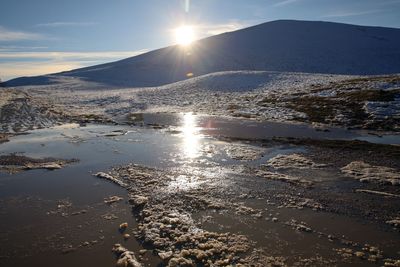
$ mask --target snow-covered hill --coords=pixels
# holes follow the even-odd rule
[[[262,24],[248,28],[203,39],[192,45],[190,51],[179,46],[171,46],[119,61],[46,76],[18,78],[7,82],[7,86],[14,86],[53,83],[52,76],[62,76],[79,77],[88,81],[106,84],[112,86],[138,87],[157,86],[186,79],[188,73],[192,73],[196,76],[221,71],[254,70],[335,74],[350,74],[355,75],[400,73],[400,29],[377,27],[372,27],[326,22],[280,20]]]

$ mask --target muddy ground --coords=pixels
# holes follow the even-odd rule
[[[204,136],[196,130],[196,126],[189,123],[190,127],[150,129],[145,125],[122,129],[108,126],[109,131],[96,131],[75,125],[70,134],[64,126],[55,129],[67,142],[68,146],[95,146],[92,142],[99,139],[110,140],[123,147],[131,144],[141,144],[146,134],[135,137],[137,131],[151,131],[162,135],[165,139],[152,148],[153,141],[147,144],[146,157],[152,157],[153,149],[162,155],[162,160],[151,164],[137,163],[140,158],[132,157],[127,164],[115,164],[110,168],[97,167],[90,170],[95,177],[123,188],[127,191],[128,206],[124,208],[136,220],[134,224],[127,224],[112,213],[104,213],[105,219],[111,221],[116,232],[119,228],[121,238],[135,239],[139,246],[115,245],[113,249],[119,266],[154,266],[157,257],[161,266],[344,266],[350,265],[367,266],[398,266],[399,229],[400,182],[399,171],[400,154],[397,146],[350,140],[327,140],[292,138],[250,139],[216,136]],[[58,164],[66,170],[77,161],[54,157],[31,157],[19,154],[2,154],[0,158],[0,165],[5,166],[21,167],[20,171],[31,171],[26,165],[37,164],[41,166]],[[68,240],[63,239],[58,246],[61,257],[88,247],[97,248],[88,241],[68,247]],[[32,140],[39,139],[38,147],[53,149],[60,145],[35,136]],[[59,202],[60,211],[55,214],[74,215],[68,202]],[[181,150],[172,151],[162,146],[171,138],[177,141]],[[104,203],[117,204],[123,199],[117,195],[104,198]],[[93,161],[98,157],[99,165],[108,156],[90,155]],[[77,135],[80,131],[88,132],[92,139]],[[30,134],[22,136],[24,141],[28,143]],[[54,176],[59,168],[54,168]],[[87,207],[85,212],[95,207]]]
[[[7,155],[0,155],[0,170],[5,171],[12,173],[25,170],[43,169],[52,170],[60,169],[67,165],[67,164],[71,164],[78,161],[77,159],[63,160],[65,159],[43,158],[33,158],[22,155],[14,154]]]
[[[177,111],[220,111],[219,115],[263,121],[266,117],[260,113],[260,109],[273,109],[282,113],[278,120],[304,122],[315,127],[311,137],[300,136],[288,125],[281,125],[289,134],[260,138],[253,134],[260,130],[259,125],[241,124],[240,120],[231,123],[242,129],[240,137],[216,131],[213,120],[204,119],[201,126],[193,113],[175,114],[171,124],[162,114],[154,114],[157,119],[147,122],[143,112],[147,106],[141,104],[153,101],[158,89],[144,90],[121,102],[120,92],[102,92],[101,99],[92,92],[79,91],[74,98],[68,98],[61,89],[49,95],[49,88],[17,89],[0,90],[0,119],[1,125],[0,148],[18,139],[19,134],[31,130],[18,148],[29,145],[29,135],[35,135],[37,129],[77,122],[76,130],[70,133],[62,127],[58,129],[65,143],[51,142],[42,137],[38,143],[51,156],[32,156],[16,151],[0,154],[0,169],[11,173],[4,181],[10,180],[17,171],[32,171],[32,179],[37,175],[36,169],[52,169],[56,178],[61,168],[67,170],[79,162],[80,158],[52,156],[54,152],[66,147],[70,153],[73,146],[85,147],[86,159],[94,160],[90,169],[80,168],[73,175],[88,171],[99,180],[114,184],[126,191],[128,205],[120,207],[134,218],[134,223],[122,221],[108,213],[106,220],[115,221],[112,226],[123,244],[110,246],[118,266],[385,266],[400,266],[400,150],[398,145],[368,142],[354,139],[353,135],[372,138],[367,132],[347,132],[335,138],[336,131],[331,125],[347,128],[367,129],[375,135],[393,134],[390,140],[398,140],[399,120],[399,80],[397,76],[339,80],[328,83],[310,85],[297,92],[254,92],[242,94],[217,93],[210,107],[200,107],[193,98],[189,104],[184,97],[193,97],[193,92],[162,104]],[[108,153],[118,154],[125,147],[129,148],[123,162],[108,161]],[[68,253],[92,245],[88,240],[76,246],[67,247],[59,246]],[[122,200],[117,194],[104,197],[104,204],[121,204]],[[104,124],[111,128],[105,132],[85,128],[93,123]],[[90,154],[99,144],[95,140],[102,140],[107,146],[100,152]],[[137,153],[135,145],[141,145],[143,150]],[[7,264],[12,262],[12,256],[6,255]],[[134,239],[136,245],[122,242]],[[156,138],[149,140],[145,138],[155,133]],[[59,202],[62,208],[69,203]],[[201,91],[196,97],[205,97]],[[244,106],[248,112],[242,112]]]
[[[346,217],[376,222],[383,227],[389,229],[397,226],[396,221],[399,214],[400,188],[386,181],[387,173],[381,176],[382,180],[359,182],[357,176],[349,180],[340,180],[335,176],[341,176],[341,169],[352,162],[365,161],[374,164],[396,167],[392,169],[395,181],[399,182],[398,170],[399,156],[398,151],[390,146],[377,146],[354,142],[313,142],[296,140],[296,144],[301,145],[307,149],[308,153],[278,156],[261,165],[255,166],[243,164],[239,177],[236,173],[223,182],[231,186],[220,184],[217,178],[194,175],[182,168],[177,170],[157,169],[133,164],[116,167],[107,173],[97,173],[98,177],[108,179],[128,189],[133,212],[139,223],[133,234],[145,247],[154,251],[169,266],[223,266],[227,265],[264,266],[313,266],[340,265],[344,262],[363,265],[367,262],[390,266],[391,259],[384,256],[385,252],[371,244],[361,243],[346,236],[336,234],[334,228],[328,230],[319,224],[315,229],[295,216],[285,220],[279,216],[279,209],[309,210],[316,213],[335,214]],[[337,255],[310,257],[276,255],[277,251],[260,249],[266,240],[257,242],[247,236],[223,231],[214,232],[214,227],[207,228],[208,221],[219,225],[232,216],[239,220],[245,220],[248,227],[254,226],[251,233],[258,235],[256,226],[262,221],[270,221],[306,235],[314,235],[321,239],[335,244]],[[218,172],[220,168],[203,166],[203,172]],[[287,143],[274,141],[274,145],[264,142],[260,144],[266,148]],[[193,181],[191,185],[182,184],[179,190],[179,179]],[[365,151],[377,153],[376,158],[366,158]],[[326,218],[321,215],[320,224],[326,223]],[[171,188],[171,184],[177,184],[178,190]],[[359,149],[352,149],[352,145],[358,145]],[[240,150],[244,155],[248,155],[248,151]],[[229,224],[221,227],[229,229]],[[324,157],[320,157],[322,148]],[[338,152],[342,156],[337,159]],[[328,173],[333,173],[329,179]],[[398,235],[396,229],[393,234]]]
[[[0,136],[0,144],[8,141],[8,138],[12,135],[1,133]]]

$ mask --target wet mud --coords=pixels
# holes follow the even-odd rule
[[[11,173],[21,171],[27,170],[42,169],[53,170],[60,169],[67,165],[67,164],[71,164],[79,161],[76,159],[72,159],[68,160],[51,158],[33,158],[22,155],[16,154],[11,154],[7,155],[0,155],[0,170],[7,171]]]
[[[299,266],[356,265],[363,266],[379,264],[399,264],[396,260],[398,243],[396,226],[399,202],[398,187],[384,180],[370,183],[349,177],[341,168],[354,161],[368,157],[365,152],[375,155],[374,161],[392,167],[368,166],[385,175],[390,171],[396,180],[398,150],[395,146],[357,141],[312,140],[277,138],[266,140],[222,138],[227,148],[222,149],[215,145],[207,148],[210,158],[215,158],[223,150],[236,163],[224,165],[207,163],[199,174],[189,175],[181,169],[157,169],[133,164],[114,168],[101,177],[123,186],[130,192],[133,212],[139,223],[138,228],[133,232],[143,245],[156,252],[167,266],[185,265],[190,266],[202,265],[219,266],[240,264],[256,266]],[[204,250],[202,242],[210,243],[210,239],[222,241],[222,246],[235,247],[234,238],[239,238],[241,244],[246,244],[246,249],[236,251],[218,251],[218,256],[227,254],[228,258],[218,258]],[[377,234],[372,246],[370,238],[363,238],[361,230],[354,233],[337,229],[335,222],[344,226],[347,222],[355,229],[367,228]],[[288,228],[312,241],[296,241],[282,233]],[[271,154],[267,152],[283,146],[301,147],[300,151]],[[338,152],[347,150],[352,152],[333,162],[327,157],[318,158],[320,148],[332,158],[338,158]],[[304,242],[310,242],[319,249],[315,254],[303,248]],[[270,232],[260,239],[258,235],[266,228],[273,229],[274,235]],[[218,237],[227,233],[234,239],[225,241]],[[220,172],[218,179],[206,174],[208,168],[211,173]],[[196,236],[198,232],[202,233],[200,241]],[[387,244],[385,238],[393,239]],[[185,236],[184,243],[180,236]]]
[[[155,115],[151,123],[141,123],[147,118],[139,116],[140,126],[115,125],[74,124],[32,131],[27,134],[11,137],[9,142],[1,144],[0,162],[2,166],[40,166],[58,164],[63,167],[50,171],[31,167],[31,171],[0,174],[0,192],[2,227],[0,255],[0,265],[24,266],[29,262],[34,266],[58,265],[63,266],[94,264],[102,266],[230,266],[397,266],[399,262],[398,249],[400,245],[399,226],[400,188],[398,184],[400,163],[398,145],[386,144],[382,140],[367,133],[333,129],[325,132],[299,125],[293,127],[305,130],[300,135],[287,125],[277,125],[278,132],[266,134],[274,125],[260,126],[251,122],[241,122],[197,116],[190,113],[160,119]],[[355,140],[360,137],[372,138],[377,143]],[[27,210],[22,219],[19,210]],[[336,134],[341,137],[336,140],[330,138]]]

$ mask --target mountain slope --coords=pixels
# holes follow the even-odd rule
[[[109,85],[138,87],[147,86],[156,86],[187,79],[187,73],[192,73],[196,76],[219,71],[250,70],[259,70],[301,72],[333,74],[347,74],[362,75],[400,73],[400,29],[377,27],[372,27],[326,22],[280,20],[262,24],[248,28],[203,39],[192,45],[190,51],[179,46],[171,46],[119,61],[55,74],[64,76],[79,77],[90,81],[104,83]],[[51,82],[51,76],[38,76],[40,77],[18,78],[7,82],[7,86],[12,86],[47,83]]]

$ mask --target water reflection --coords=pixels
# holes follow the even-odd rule
[[[183,154],[188,158],[192,159],[197,157],[200,156],[200,141],[201,137],[200,132],[200,127],[197,126],[197,121],[196,116],[191,113],[192,112],[183,114],[182,123],[181,129],[183,137],[182,146]]]
[[[200,181],[198,177],[199,176],[191,175],[179,175],[170,182],[168,186],[170,190],[181,190],[186,191],[190,189],[198,187],[200,184],[204,183],[204,181]]]

